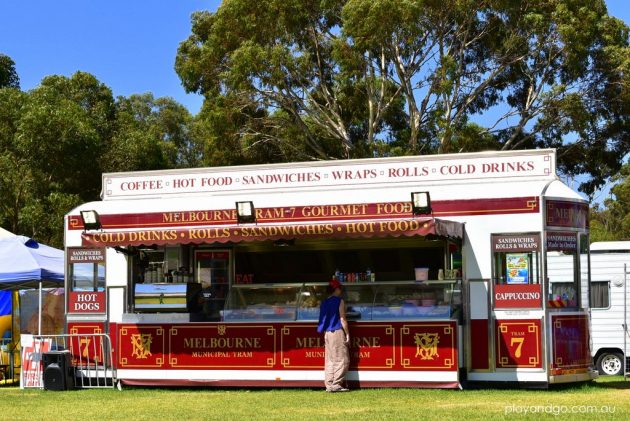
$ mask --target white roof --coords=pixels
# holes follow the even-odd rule
[[[595,242],[590,245],[591,252],[596,251],[630,251],[630,241],[608,241],[606,242]]]
[[[386,189],[399,188],[414,191],[431,190],[433,195],[443,188],[454,185],[461,189],[474,191],[480,186],[493,186],[500,182],[523,186],[523,182],[546,183],[556,180],[555,151],[548,149],[538,150],[529,150],[380,158],[352,160],[338,160],[243,166],[186,169],[103,174],[102,200],[113,200],[178,197],[183,198],[201,198],[213,195],[238,195],[285,194],[291,192],[309,194],[318,191],[344,195],[349,191],[360,189],[369,189],[380,192]],[[511,197],[522,196],[515,190]],[[541,195],[540,188],[535,195]]]

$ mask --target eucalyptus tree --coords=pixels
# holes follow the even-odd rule
[[[612,180],[614,184],[610,191],[610,196],[603,200],[602,205],[596,205],[591,211],[590,225],[591,233],[591,241],[607,241],[630,240],[630,163],[627,163],[621,170]]]
[[[12,58],[4,54],[0,53],[0,88],[14,88],[19,89],[19,77],[15,67],[15,63]]]
[[[620,168],[622,152],[629,149],[627,102],[621,94],[627,87],[628,26],[608,15],[603,0],[525,0],[517,2],[504,0],[326,0],[310,2],[295,0],[225,0],[215,13],[199,12],[193,15],[191,36],[180,44],[175,67],[187,91],[202,93],[211,104],[222,98],[232,104],[230,115],[246,110],[240,117],[242,123],[230,134],[237,139],[258,138],[287,152],[289,142],[307,158],[318,159],[389,154],[410,154],[541,147],[558,147],[560,168],[568,175],[587,173],[591,177],[583,187],[589,192]],[[299,133],[294,140],[286,136]]]

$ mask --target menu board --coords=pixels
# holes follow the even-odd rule
[[[507,284],[527,284],[529,279],[529,264],[528,255],[525,253],[510,253],[506,255],[506,274]]]

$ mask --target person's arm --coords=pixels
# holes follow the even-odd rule
[[[340,302],[339,310],[341,325],[342,323],[342,328],[345,334],[345,341],[348,345],[349,344],[350,340],[349,330],[346,315],[345,303],[343,299]]]

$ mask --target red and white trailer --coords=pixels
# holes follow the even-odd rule
[[[102,201],[85,203],[65,217],[67,266],[67,328],[69,334],[105,333],[111,337],[115,373],[124,385],[317,386],[323,385],[323,338],[315,332],[319,305],[332,275],[344,281],[352,335],[350,384],[356,386],[458,387],[467,382],[514,382],[535,386],[594,379],[589,343],[588,267],[580,267],[588,256],[588,204],[557,178],[554,150],[536,150],[210,168],[103,174]],[[548,282],[548,253],[572,256],[573,274],[561,284]]]

